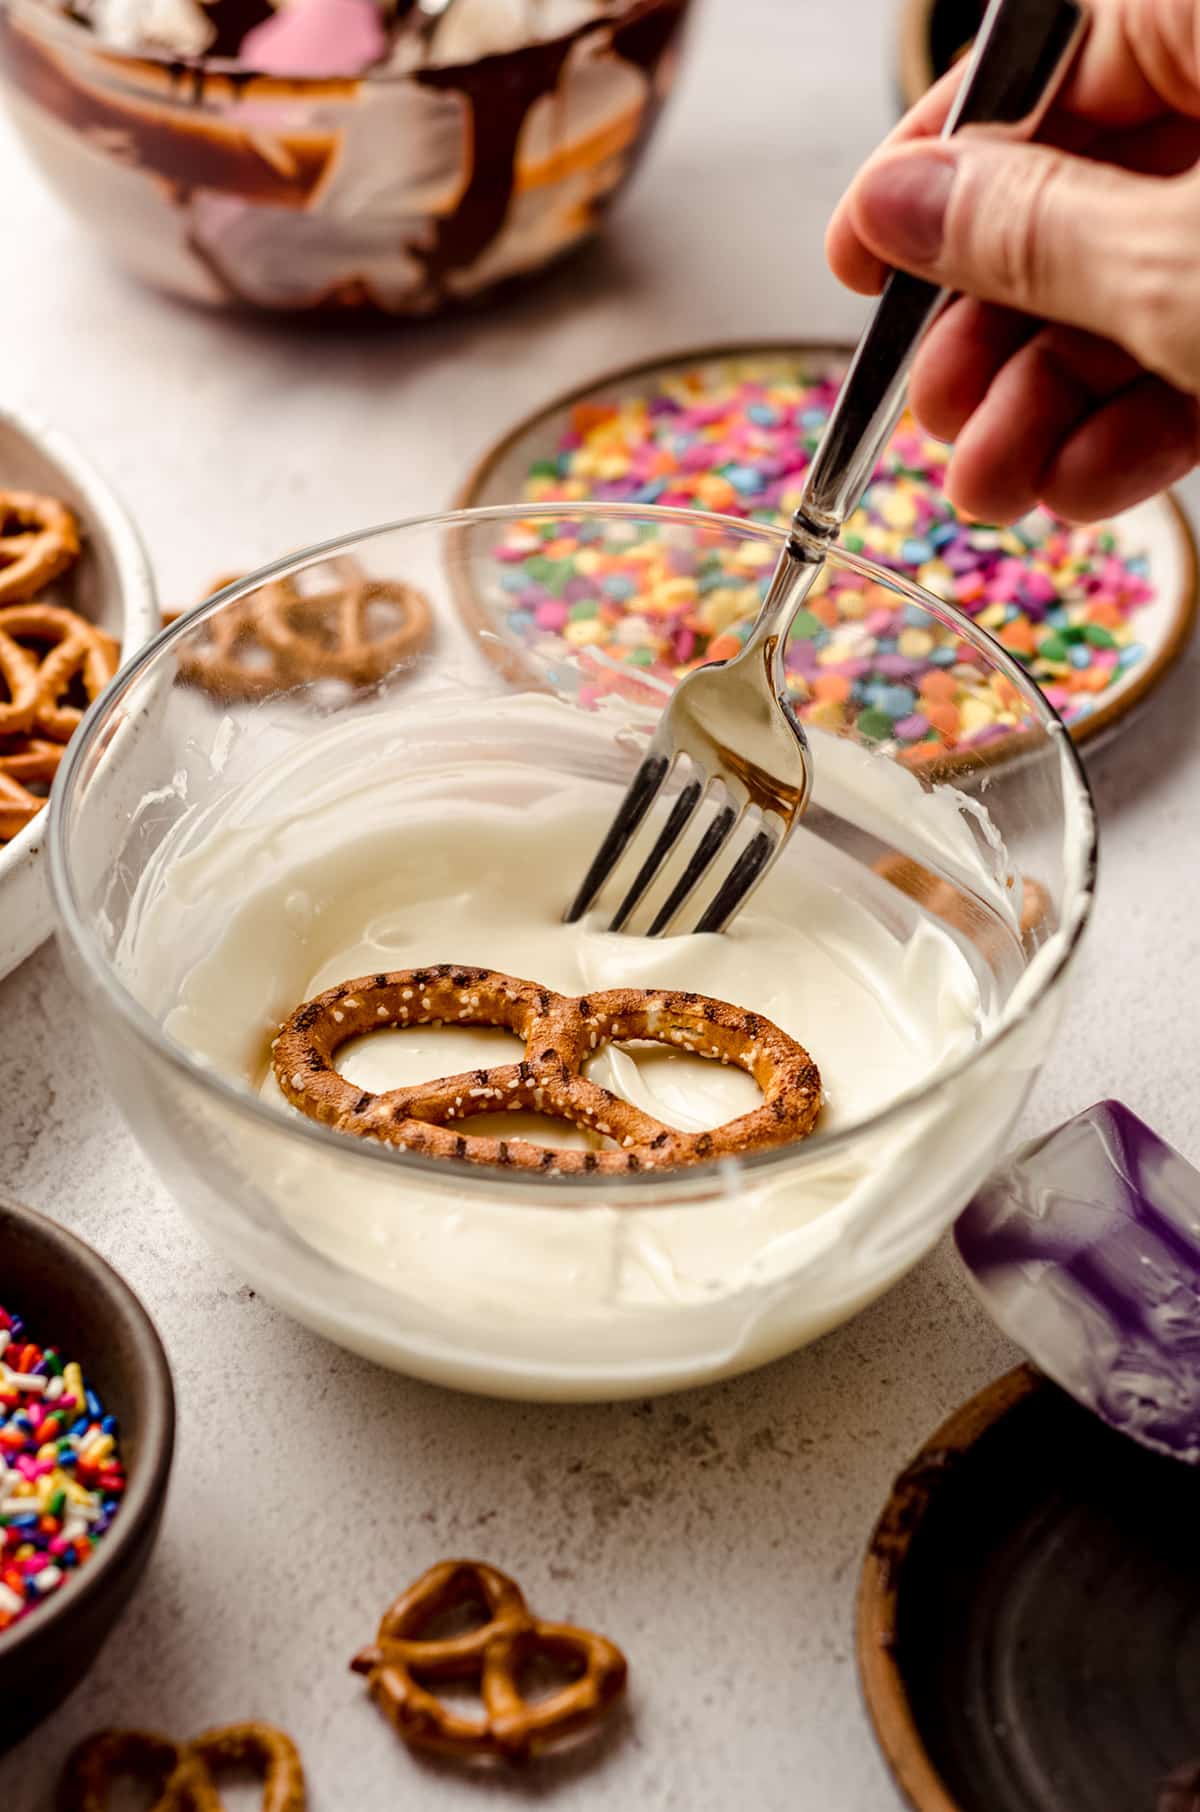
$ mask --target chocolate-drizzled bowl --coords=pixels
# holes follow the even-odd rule
[[[454,0],[435,19],[409,0],[237,0],[145,0],[0,0],[0,71],[10,109],[29,150],[53,187],[124,264],[148,282],[195,302],[279,311],[376,311],[403,316],[430,314],[537,271],[594,234],[640,160],[672,84],[690,0]]]

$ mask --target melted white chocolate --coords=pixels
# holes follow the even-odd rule
[[[528,804],[529,774],[492,766],[491,789],[502,796],[506,783],[515,803],[412,802],[399,820],[382,827],[342,816],[337,838],[315,837],[302,818],[271,838],[272,860],[209,954],[189,975],[167,1027],[179,1041],[238,1073],[289,1112],[271,1074],[268,1036],[298,1003],[349,977],[447,962],[492,968],[573,995],[623,986],[692,989],[764,1014],[808,1047],[823,1074],[823,1131],[863,1121],[975,1043],[983,1018],[978,980],[956,942],[890,891],[891,926],[840,884],[833,851],[797,850],[725,934],[652,939],[608,933],[598,912],[578,926],[562,923],[563,902],[605,829],[612,801],[611,789],[570,780]],[[683,1129],[716,1125],[752,1107],[758,1091],[743,1071],[657,1046],[604,1051],[588,1071],[595,1079]],[[372,1091],[513,1060],[522,1053],[518,1039],[494,1028],[418,1028],[380,1031],[343,1047],[337,1067]],[[573,1142],[569,1127],[505,1114],[508,1129],[527,1128],[547,1142]],[[192,891],[194,865],[220,867],[220,837],[174,876]]]
[[[236,1132],[237,1161],[300,1239],[364,1281],[374,1308],[360,1317],[330,1288],[328,1302],[265,1273],[248,1244],[237,1260],[308,1319],[375,1355],[448,1381],[535,1394],[605,1394],[738,1369],[840,1320],[926,1247],[971,1186],[1018,1107],[1033,1056],[1019,1048],[985,1087],[973,1072],[849,1142],[822,1145],[961,1063],[1002,1011],[992,980],[945,928],[843,851],[801,828],[771,877],[725,935],[659,939],[607,934],[600,917],[564,926],[560,913],[620,797],[615,780],[581,778],[579,748],[589,734],[612,756],[611,729],[581,726],[580,714],[523,700],[501,703],[486,721],[390,736],[367,721],[315,734],[192,823],[150,872],[122,963],[137,992],[178,1043],[273,1104],[282,1125],[296,1122],[271,1073],[270,1041],[299,1002],[348,977],[447,961],[497,969],[573,994],[626,985],[697,990],[765,1014],[806,1045],[821,1069],[826,1099],[816,1135],[751,1174],[734,1164],[698,1198],[685,1173],[663,1176],[635,1202],[615,1184],[589,1177],[565,1207],[510,1178],[504,1187],[470,1166],[387,1161],[335,1137],[320,1150],[245,1121]],[[747,1110],[757,1091],[738,1069],[647,1045],[601,1052],[590,1074],[682,1129],[712,1126]],[[1008,911],[1000,871],[953,799],[936,799],[898,769],[867,790],[872,824],[894,829],[897,845],[971,878],[977,895]],[[338,1067],[371,1090],[513,1060],[521,1047],[504,1031],[458,1027],[385,1030],[343,1048]],[[503,1114],[503,1128],[567,1146],[585,1137],[560,1123]],[[851,752],[826,766],[850,819],[859,782]],[[573,772],[538,741],[539,715],[571,739]]]

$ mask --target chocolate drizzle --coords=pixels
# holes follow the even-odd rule
[[[205,16],[216,34],[208,52],[210,56],[237,59],[242,43],[248,33],[274,16],[275,9],[270,0],[207,0],[204,8]]]
[[[431,288],[440,297],[450,274],[470,268],[494,242],[504,226],[516,189],[516,161],[520,137],[531,110],[539,100],[557,91],[570,52],[584,39],[606,37],[615,55],[647,76],[647,92],[634,142],[623,154],[623,174],[613,193],[624,185],[663,105],[654,85],[653,72],[682,22],[690,0],[641,0],[620,23],[589,21],[561,37],[481,59],[474,64],[419,70],[413,79],[436,92],[460,92],[469,107],[471,177],[453,213],[435,222],[432,245],[407,248],[423,265]]]
[[[534,103],[557,88],[565,61],[576,42],[596,31],[592,21],[561,38],[484,58],[471,65],[419,70],[413,77],[419,84],[437,91],[461,93],[467,103],[469,126],[467,135],[471,165],[470,179],[453,212],[435,221],[431,246],[410,248],[424,265],[431,287],[440,294],[450,273],[471,267],[496,238],[504,224],[514,192],[516,156],[520,135]]]
[[[642,70],[648,78],[648,90],[633,143],[625,150],[621,178],[603,199],[602,206],[606,210],[621,193],[638,165],[641,153],[655,128],[666,98],[666,88],[655,83],[654,74],[664,56],[678,46],[674,41],[681,35],[690,0],[661,0],[660,4],[631,14],[612,28],[612,47],[617,56]]]
[[[87,140],[120,143],[123,161],[132,161],[168,183],[187,190],[201,188],[235,194],[246,201],[298,208],[304,207],[323,176],[337,144],[333,134],[312,132],[274,135],[281,155],[272,162],[239,127],[199,115],[190,117],[149,97],[138,104],[116,91],[78,79],[66,63],[28,34],[0,7],[0,70],[33,102]],[[185,66],[145,65],[148,79],[181,80]],[[138,73],[140,65],[125,60],[121,74]],[[188,81],[204,75],[188,65]]]

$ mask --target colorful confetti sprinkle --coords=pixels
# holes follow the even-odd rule
[[[0,1632],[21,1619],[57,1590],[73,1570],[87,1561],[111,1524],[126,1486],[114,1419],[86,1385],[80,1364],[29,1340],[19,1317],[0,1306]]]
[[[993,636],[1036,681],[1068,725],[1081,721],[1144,654],[1132,618],[1153,598],[1145,556],[1123,552],[1110,528],[1072,528],[1039,509],[1011,529],[962,522],[942,493],[949,451],[904,417],[842,544],[953,603]],[[614,403],[581,402],[554,452],[531,466],[523,494],[532,503],[602,500],[699,508],[773,525],[790,517],[838,387],[838,375],[775,360],[711,365],[663,376],[652,390]],[[623,548],[611,529],[533,520],[500,550],[507,631],[546,664],[569,650],[588,671],[592,697],[617,687],[632,668],[666,685],[696,666],[736,654],[758,609],[772,561],[769,549],[728,539],[711,546],[663,545],[652,531]],[[1010,735],[1023,719],[1020,694],[952,630],[889,590],[842,569],[833,571],[796,620],[785,659],[792,692],[802,719],[894,745],[901,758],[917,764],[959,747],[976,748]]]

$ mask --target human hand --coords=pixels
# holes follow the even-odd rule
[[[894,265],[961,293],[934,325],[918,353],[910,384],[911,405],[929,433],[957,443],[947,477],[947,493],[963,514],[990,521],[1011,521],[1039,501],[1071,520],[1093,520],[1133,504],[1178,479],[1200,459],[1200,44],[1200,0],[1092,0],[1093,24],[1079,59],[1044,124],[1041,144],[1012,143],[974,127],[947,141],[936,140],[963,72],[955,68],[919,102],[858,174],[830,223],[825,250],[836,276],[859,293],[876,293]]]

